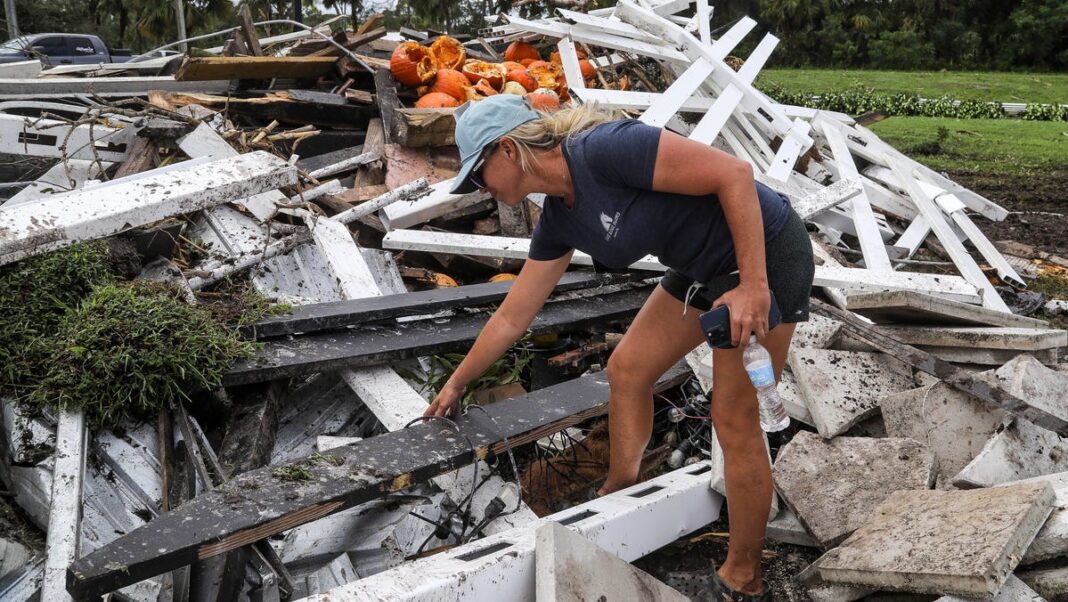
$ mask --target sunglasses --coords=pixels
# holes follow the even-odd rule
[[[471,170],[469,177],[470,182],[478,189],[483,189],[487,187],[482,172],[487,159],[497,147],[498,143],[495,142],[485,148]]]

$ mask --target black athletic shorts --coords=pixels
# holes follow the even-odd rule
[[[769,286],[774,295],[780,310],[783,322],[792,323],[807,321],[809,314],[810,296],[814,273],[814,262],[810,238],[801,218],[791,208],[790,215],[782,229],[773,239],[765,241],[766,268]],[[708,310],[716,298],[739,285],[739,275],[734,273],[715,277],[704,284],[689,300],[689,305],[700,310]],[[693,280],[675,270],[669,269],[659,284],[675,298],[684,302]]]

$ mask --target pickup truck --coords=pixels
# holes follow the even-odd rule
[[[130,61],[131,51],[109,49],[98,36],[87,34],[40,33],[22,36],[8,41],[0,45],[0,64],[39,59],[48,66],[71,64],[116,63]]]

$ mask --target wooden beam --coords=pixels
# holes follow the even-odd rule
[[[387,328],[372,325],[339,333],[327,333],[268,341],[254,357],[235,364],[224,379],[224,385],[229,386],[344,368],[379,365],[402,359],[465,349],[473,342],[485,325],[486,314],[448,317],[446,324],[439,319],[392,324]],[[645,301],[653,287],[646,285],[593,296],[549,303],[530,324],[530,331],[537,334],[578,328],[633,316]]]
[[[80,599],[97,596],[184,565],[233,550],[297,526],[420,483],[432,477],[556,432],[607,412],[608,389],[607,376],[602,372],[490,405],[487,410],[458,417],[455,422],[463,437],[456,437],[457,430],[442,421],[430,421],[348,445],[289,464],[284,468],[268,467],[242,474],[216,489],[208,491],[171,512],[76,561],[67,574],[67,590]],[[660,378],[655,389],[662,390],[690,377],[688,368],[678,366]]]
[[[186,57],[175,76],[175,81],[246,80],[283,78],[312,79],[331,73],[336,61],[333,57],[288,57],[255,56],[251,57]]]
[[[394,142],[401,145],[411,147],[438,146],[446,146],[455,144],[455,128],[454,109],[450,108],[438,109],[402,109],[395,110],[394,133]]]
[[[486,283],[400,294],[364,298],[294,307],[287,315],[268,318],[246,328],[245,335],[263,339],[301,333],[308,334],[321,331],[340,329],[361,324],[405,316],[435,313],[442,310],[463,307],[473,307],[500,302],[511,288],[513,282]],[[556,286],[556,292],[600,286],[619,281],[617,277],[587,272],[571,272],[565,274]]]
[[[256,34],[250,9],[248,5],[244,3],[238,13],[238,18],[240,30],[245,45],[253,56],[263,56],[263,51],[258,37]]]
[[[352,33],[347,33],[344,41],[340,42],[342,46],[351,51],[361,46],[383,37],[387,34],[386,29],[381,27],[369,31]],[[324,56],[329,57],[336,57],[341,54],[338,48],[331,44],[329,44],[323,48],[312,52],[306,56],[320,57]]]
[[[401,106],[396,89],[396,83],[388,68],[379,68],[375,73],[374,80],[376,92],[376,98],[384,131],[384,144],[390,144],[395,142],[395,131],[397,118],[396,113]]]

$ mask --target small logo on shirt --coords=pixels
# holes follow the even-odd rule
[[[612,218],[603,212],[600,215],[600,220],[602,225],[606,232],[604,240],[609,241],[618,234],[620,212],[617,211]]]

